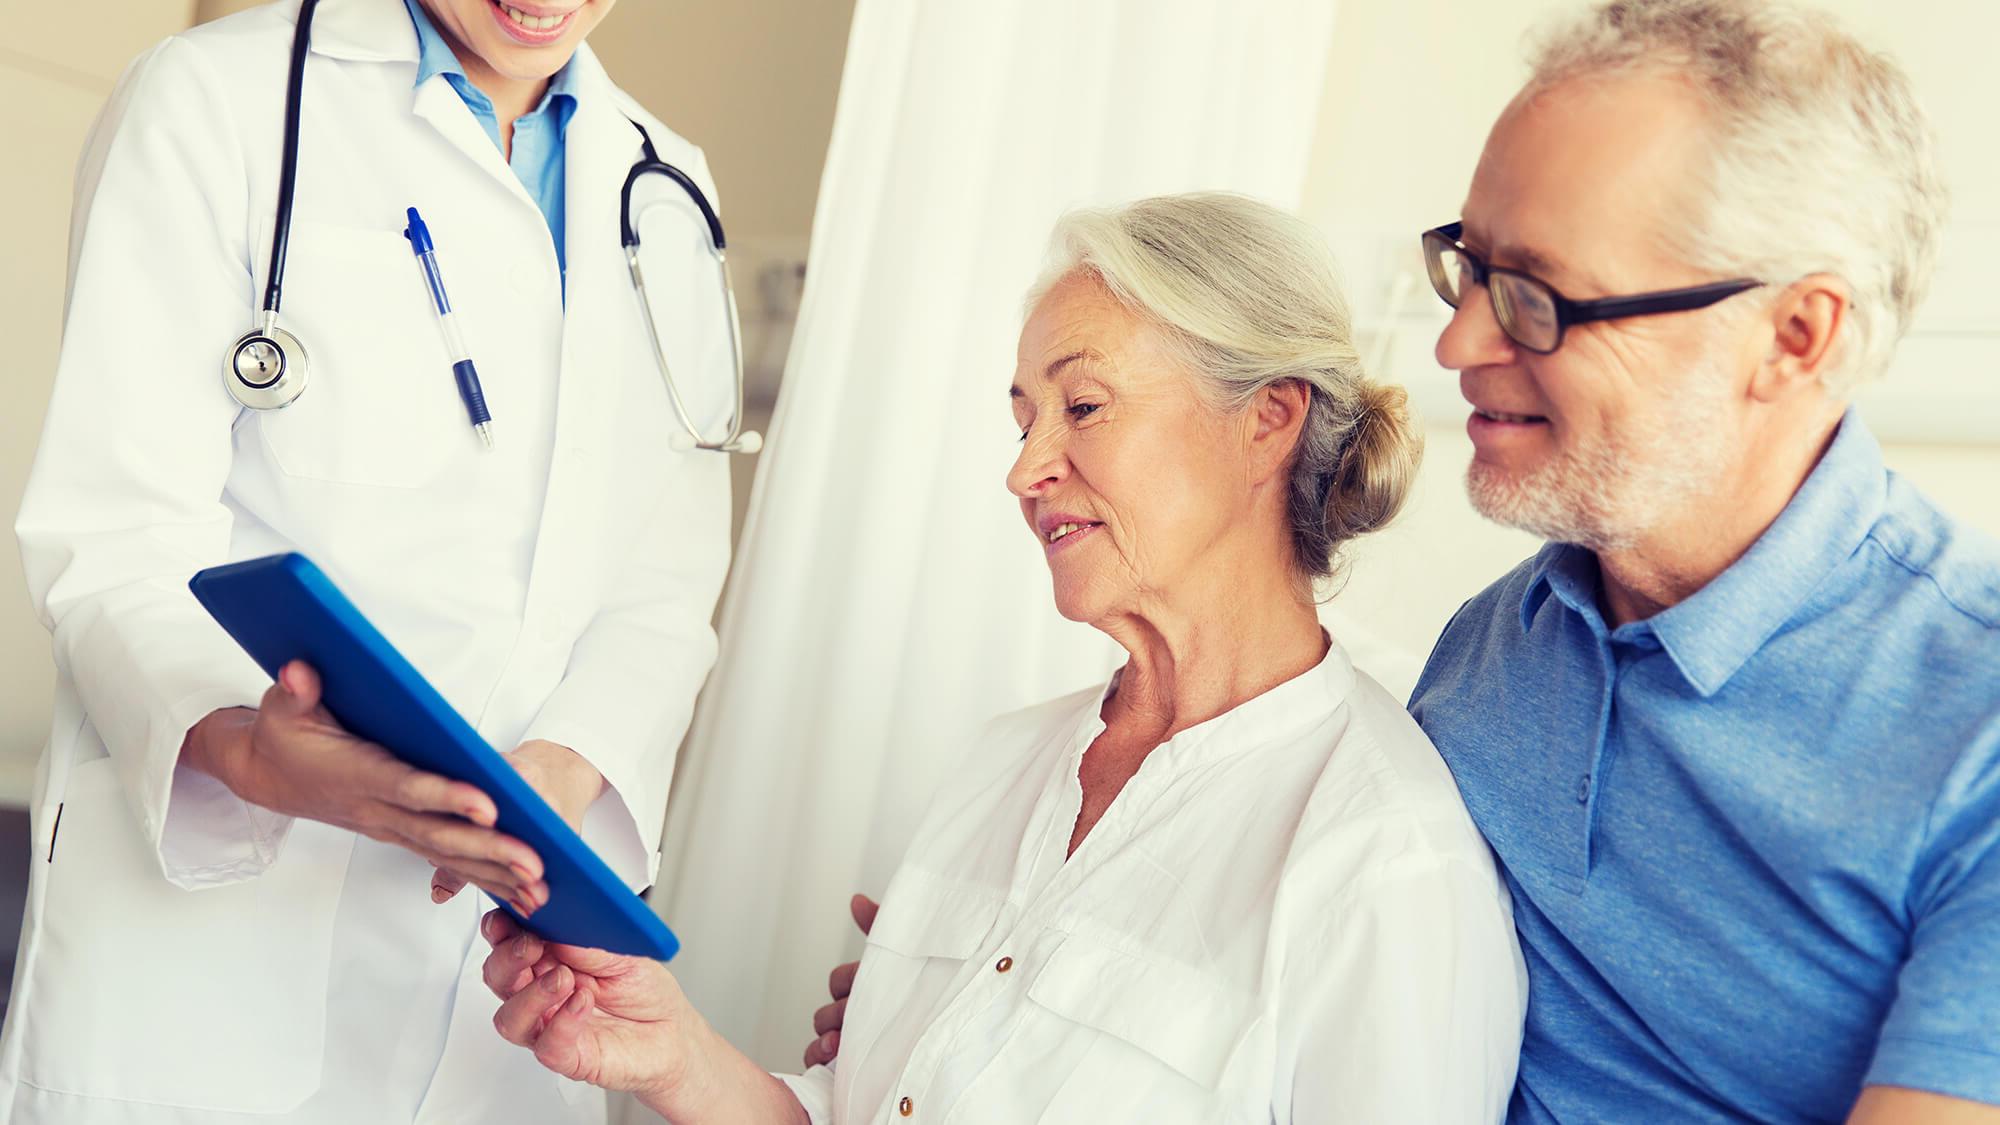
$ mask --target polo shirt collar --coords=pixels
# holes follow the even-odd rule
[[[1648,619],[1623,626],[1613,637],[1655,637],[1691,686],[1705,698],[1719,692],[1743,665],[1801,610],[1821,583],[1860,547],[1885,508],[1887,477],[1879,444],[1852,409],[1843,418],[1828,449],[1779,517],[1738,561],[1689,598]],[[1552,593],[1601,635],[1606,630],[1597,605],[1600,584],[1595,554],[1575,545],[1549,544],[1537,555],[1521,609],[1525,629]]]

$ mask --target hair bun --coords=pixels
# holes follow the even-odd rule
[[[1363,380],[1356,393],[1356,412],[1328,491],[1323,517],[1328,538],[1337,543],[1376,531],[1390,523],[1404,506],[1421,460],[1423,440],[1411,417],[1407,393],[1402,387]]]

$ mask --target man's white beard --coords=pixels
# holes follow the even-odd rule
[[[1618,432],[1598,435],[1587,445],[1565,449],[1556,458],[1525,475],[1514,475],[1474,459],[1465,479],[1471,504],[1484,517],[1552,541],[1579,545],[1599,552],[1629,549],[1656,527],[1711,491],[1736,451],[1730,449],[1723,391],[1729,384],[1716,373],[1687,380],[1688,392],[1646,415],[1631,417]]]

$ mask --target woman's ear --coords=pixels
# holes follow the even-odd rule
[[[1259,389],[1249,411],[1249,445],[1251,484],[1260,484],[1283,472],[1290,463],[1311,404],[1311,387],[1304,380],[1287,378],[1275,381]]]

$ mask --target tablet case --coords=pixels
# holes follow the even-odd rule
[[[543,860],[550,901],[525,920],[504,903],[500,906],[535,934],[553,941],[669,960],[678,950],[678,939],[529,785],[444,699],[310,560],[292,552],[202,570],[189,584],[199,602],[265,671],[273,676],[295,658],[314,666],[323,681],[323,705],[347,730],[379,745],[417,768],[477,786],[494,800],[498,813],[497,828],[531,846]]]

